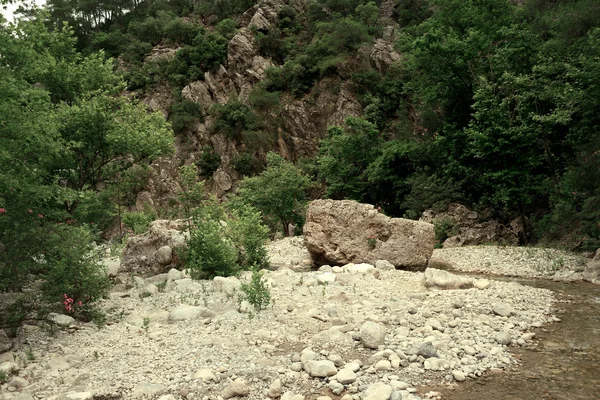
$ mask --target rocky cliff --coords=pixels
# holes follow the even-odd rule
[[[203,80],[195,81],[184,87],[181,93],[183,98],[199,104],[205,116],[204,121],[197,123],[189,134],[177,137],[175,153],[173,157],[155,162],[147,190],[138,196],[138,208],[148,203],[157,208],[168,206],[169,201],[179,190],[176,180],[179,165],[194,163],[202,149],[211,148],[221,157],[220,166],[206,182],[207,190],[220,197],[233,188],[235,182],[241,178],[232,166],[232,161],[242,152],[247,150],[244,143],[233,139],[214,128],[215,118],[210,112],[212,105],[237,101],[248,105],[248,98],[254,86],[265,78],[265,69],[276,65],[274,61],[260,55],[255,40],[256,33],[266,30],[277,22],[278,11],[286,5],[294,7],[299,15],[306,12],[307,2],[300,0],[262,0],[238,18],[238,31],[228,44],[227,60],[215,71],[205,73]],[[260,158],[268,151],[276,151],[291,160],[314,156],[320,139],[326,135],[328,126],[342,124],[348,116],[362,116],[362,107],[351,89],[350,75],[359,68],[366,67],[384,71],[401,56],[393,50],[393,44],[396,28],[388,17],[392,10],[383,3],[381,7],[380,23],[385,26],[382,37],[376,39],[370,44],[361,48],[350,62],[346,63],[335,76],[326,78],[317,83],[310,92],[300,99],[287,94],[281,96],[278,109],[263,117],[269,121],[269,130],[274,139],[254,152]],[[161,110],[168,118],[170,106],[174,101],[172,89],[167,83],[145,94],[142,99],[154,110]],[[173,57],[177,49],[160,46],[155,48],[150,58]]]

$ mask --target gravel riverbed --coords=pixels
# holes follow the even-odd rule
[[[123,398],[213,400],[238,396],[250,399],[319,399],[371,400],[435,398],[437,393],[417,394],[419,385],[443,383],[452,384],[516,366],[519,362],[508,350],[514,346],[535,346],[535,328],[559,319],[551,313],[555,296],[551,291],[491,279],[486,289],[438,290],[424,288],[422,273],[352,265],[315,272],[296,272],[284,266],[301,267],[306,254],[299,238],[272,243],[269,250],[273,262],[282,268],[263,272],[273,299],[267,309],[257,312],[241,301],[240,282],[249,281],[249,275],[212,281],[193,281],[178,271],[147,279],[136,278],[134,288],[114,293],[102,304],[110,322],[100,329],[89,323],[78,323],[52,332],[36,326],[25,326],[15,349],[3,355],[0,370],[14,368],[16,374],[1,386],[3,399],[66,399],[73,400]],[[524,274],[533,273],[537,253],[506,253],[491,246],[435,250],[433,259],[479,273],[488,263],[507,267],[494,272],[509,275],[521,267]]]

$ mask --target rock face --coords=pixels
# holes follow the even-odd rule
[[[388,217],[376,210],[372,205],[364,204],[349,200],[316,200],[309,204],[304,231],[304,241],[314,263],[318,265],[328,264],[333,265],[342,265],[350,263],[367,263],[374,264],[378,260],[386,260],[397,267],[415,270],[424,270],[432,254],[434,246],[434,233],[432,224],[423,222]]]
[[[451,202],[445,212],[436,212],[432,210],[426,210],[421,216],[420,221],[432,223],[446,219],[449,219],[454,225],[453,231],[449,238],[444,241],[443,247],[454,247],[472,245],[477,245],[485,243],[500,243],[506,245],[514,245],[518,244],[519,236],[520,232],[517,223],[511,224],[511,227],[507,227],[496,221],[481,221],[478,213],[470,210],[465,206]]]
[[[143,234],[130,237],[123,252],[121,262],[121,272],[130,272],[142,276],[149,276],[168,271],[175,261],[173,255],[172,249],[181,246],[185,244],[186,237],[183,231],[186,222],[182,220],[171,221],[167,220],[156,220],[150,224],[149,231]]]

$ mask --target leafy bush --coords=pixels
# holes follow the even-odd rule
[[[188,252],[185,258],[185,265],[190,271],[192,279],[206,279],[218,276],[229,276],[237,274],[240,268],[237,262],[237,252],[231,240],[226,236],[224,227],[220,222],[209,218],[199,216],[194,219],[193,225],[188,242]]]
[[[170,119],[173,130],[176,135],[189,132],[198,121],[203,121],[203,114],[200,105],[195,102],[187,100],[183,100],[172,105]]]
[[[43,281],[40,288],[43,298],[50,303],[63,302],[65,293],[76,305],[81,301],[80,311],[83,317],[89,317],[95,302],[106,296],[110,284],[106,275],[98,261],[99,255],[92,245],[92,237],[90,231],[82,227],[78,228],[67,226],[57,226],[53,232],[48,236],[48,248],[45,252],[43,264],[46,266],[41,274]]]
[[[229,138],[233,140],[240,140],[244,131],[256,129],[258,123],[257,119],[250,109],[243,103],[236,101],[231,101],[225,104],[214,104],[210,111],[216,116],[216,119],[213,128],[216,132],[222,132]]]
[[[237,156],[232,160],[232,165],[236,172],[242,176],[246,177],[251,176],[260,171],[261,167],[261,164],[259,160],[251,154],[247,152],[244,152]]]
[[[264,112],[272,109],[278,106],[280,102],[280,93],[267,91],[264,85],[260,85],[255,86],[254,90],[250,93],[249,100],[250,105],[257,110]]]
[[[219,33],[224,37],[229,40],[235,35],[237,26],[236,22],[232,19],[228,18],[221,21],[216,25],[215,30]]]
[[[130,212],[126,212],[122,214],[121,218],[124,225],[133,231],[133,233],[137,235],[147,232],[149,227],[149,224],[156,219],[157,216],[155,212],[151,210],[146,211]]]
[[[247,301],[258,311],[266,309],[271,300],[271,296],[270,291],[262,277],[261,273],[259,272],[259,268],[255,267],[252,270],[251,282],[247,283],[242,283],[241,289],[244,293]]]
[[[188,22],[181,18],[175,18],[168,23],[163,29],[163,34],[166,39],[170,42],[176,44],[182,45],[191,44],[196,36],[201,32],[201,26]]]
[[[216,171],[219,167],[221,163],[221,157],[216,153],[212,147],[204,147],[201,152],[199,158],[196,162],[196,166],[200,169],[200,173],[205,177],[211,177]]]
[[[450,218],[446,217],[445,218],[433,221],[435,238],[437,242],[437,247],[441,247],[444,241],[457,232],[457,228],[454,223]]]
[[[193,40],[191,45],[185,46],[177,52],[175,57],[170,63],[167,69],[167,74],[170,80],[176,85],[182,87],[194,81],[202,80],[205,72],[215,70],[220,64],[224,62],[227,56],[227,47],[228,41],[218,33],[207,33],[201,30]]]
[[[227,223],[231,238],[238,251],[238,262],[242,267],[247,268],[252,266],[260,268],[269,266],[265,245],[268,239],[269,229],[263,224],[261,214],[248,206],[244,206],[233,210],[232,215]]]

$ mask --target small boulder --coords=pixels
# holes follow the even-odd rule
[[[344,368],[339,371],[338,372],[336,376],[337,381],[344,385],[350,384],[356,381],[357,377],[356,373],[351,369],[349,368]]]
[[[208,309],[203,307],[186,305],[181,305],[169,313],[169,321],[176,321],[193,320],[201,318],[207,318],[211,319],[215,317],[215,313]]]
[[[250,392],[250,388],[248,384],[244,379],[238,378],[223,390],[222,395],[223,399],[228,399],[234,397],[244,397],[248,396]]]
[[[229,296],[233,295],[241,290],[241,283],[239,279],[233,276],[225,277],[218,276],[213,279],[213,284],[216,290],[224,293]]]
[[[8,387],[13,387],[17,389],[21,389],[30,385],[29,381],[21,377],[15,377],[9,382]]]
[[[329,360],[325,360],[317,361],[312,360],[307,363],[307,367],[306,369],[310,376],[315,377],[326,377],[336,375],[338,371],[333,362]]]
[[[281,397],[283,391],[281,379],[275,379],[271,384],[268,389],[267,395],[271,398],[277,398]]]
[[[359,332],[360,336],[360,340],[365,347],[373,349],[377,349],[379,345],[385,344],[384,343],[386,332],[386,328],[383,324],[371,321],[366,321],[361,327]]]
[[[514,308],[508,304],[504,303],[496,303],[492,304],[492,310],[494,314],[505,317],[516,315],[516,312]]]
[[[50,313],[48,316],[51,321],[58,326],[63,327],[68,327],[74,324],[75,324],[75,319],[72,317],[67,315],[55,313]]]
[[[135,386],[131,395],[132,398],[150,397],[154,396],[160,392],[165,389],[164,385],[160,384],[145,382],[141,382]]]
[[[173,254],[172,249],[170,246],[166,245],[161,247],[155,252],[155,261],[161,265],[167,265],[171,263]]]
[[[424,285],[429,288],[433,287],[441,289],[464,289],[473,287],[473,279],[453,274],[443,270],[432,268],[427,268],[424,273]]]
[[[380,270],[395,270],[395,266],[393,264],[386,260],[377,260],[375,263],[375,267]]]
[[[392,394],[393,388],[387,384],[381,383],[376,383],[369,386],[362,395],[361,398],[363,400],[388,400]]]
[[[336,275],[334,273],[330,272],[326,272],[318,275],[316,277],[317,282],[322,285],[330,284],[334,283],[336,279]]]
[[[465,381],[466,380],[466,376],[463,371],[457,370],[453,370],[452,373],[452,375],[456,381],[461,382]]]
[[[495,335],[495,339],[498,343],[503,345],[507,345],[511,344],[512,340],[510,333],[506,332],[500,332]]]
[[[438,356],[436,347],[430,342],[425,342],[420,345],[420,346],[417,352],[417,355],[423,356],[425,358],[437,357]]]
[[[212,381],[216,382],[217,378],[213,371],[205,368],[206,369],[201,369],[197,371],[194,375],[195,380],[196,379],[200,379],[203,381]]]

